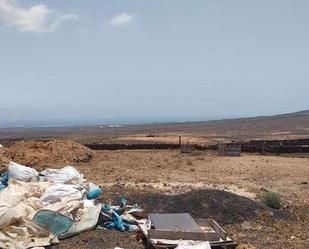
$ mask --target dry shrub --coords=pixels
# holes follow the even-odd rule
[[[271,208],[278,209],[280,209],[282,206],[282,199],[280,194],[275,192],[269,191],[268,191],[261,193],[259,196],[260,200],[266,205]]]

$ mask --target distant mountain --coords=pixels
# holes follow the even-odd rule
[[[78,137],[80,141],[84,141],[86,137],[91,142],[94,138],[98,140],[116,136],[141,134],[139,135],[152,134],[162,136],[169,134],[177,135],[185,134],[189,135],[210,137],[216,139],[224,138],[233,139],[243,139],[241,140],[260,138],[287,138],[304,137],[309,138],[309,110],[306,110],[298,112],[267,116],[244,118],[191,122],[158,123],[120,126],[86,126],[64,127],[47,127],[17,128],[6,128],[0,129],[0,139],[6,138],[41,139],[49,139],[57,137]]]

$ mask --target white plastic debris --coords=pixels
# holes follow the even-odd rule
[[[46,180],[50,181],[54,183],[66,183],[75,180],[80,183],[83,179],[83,175],[78,172],[74,167],[70,166],[67,166],[61,169],[48,169],[44,171],[45,176]]]
[[[16,249],[23,248],[44,247],[58,242],[57,237],[36,224],[33,218],[37,213],[48,210],[68,217],[75,222],[66,233],[67,237],[83,231],[94,228],[96,226],[102,206],[101,204],[96,205],[94,200],[85,199],[89,184],[75,168],[68,166],[61,169],[49,169],[41,173],[42,177],[39,179],[38,172],[34,169],[12,162],[8,165],[9,181],[9,185],[0,192],[0,248],[9,248]],[[92,189],[95,186],[90,184]],[[36,182],[31,180],[36,178]]]
[[[73,235],[78,234],[84,231],[92,229],[96,226],[100,213],[102,206],[101,204],[95,205],[93,201],[85,200],[84,201],[84,208],[80,209],[79,211],[81,214],[80,221],[74,223],[72,227],[64,234],[59,237],[62,238],[60,239],[69,237]]]
[[[29,167],[24,166],[14,162],[10,162],[8,166],[8,171],[9,177],[18,180],[27,182],[31,182],[30,181],[38,176],[38,172],[34,169]]]
[[[192,241],[182,240],[184,241],[180,241],[178,245],[175,249],[211,249],[210,243],[207,241]]]
[[[60,184],[55,184],[50,186],[46,188],[43,194],[40,199],[45,203],[53,203],[58,202],[63,198],[67,196],[70,196],[73,200],[73,198],[78,199],[82,199],[82,192],[80,191],[78,186],[69,184],[64,184],[58,183]]]

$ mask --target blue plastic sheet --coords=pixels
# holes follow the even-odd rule
[[[55,211],[41,209],[37,212],[33,218],[33,221],[39,225],[47,229],[53,233],[54,235],[58,236],[66,232],[70,229],[74,222],[72,219],[66,216],[59,213],[53,212]]]
[[[119,199],[119,206],[114,206],[106,205],[102,208],[101,212],[103,213],[105,217],[109,217],[109,221],[105,222],[103,225],[103,227],[110,230],[113,229],[123,232],[126,231],[131,231],[135,230],[135,226],[128,223],[121,218],[121,214],[127,205],[127,200],[124,196]]]
[[[5,173],[1,176],[0,185],[0,191],[7,187],[8,185],[8,183],[9,177],[7,173]]]

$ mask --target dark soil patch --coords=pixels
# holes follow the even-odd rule
[[[130,203],[139,203],[147,212],[168,213],[182,213],[187,212],[191,214],[194,218],[203,219],[209,218],[214,219],[222,225],[240,223],[246,220],[256,217],[259,211],[268,209],[262,204],[251,199],[228,192],[220,190],[210,189],[194,190],[177,195],[166,195],[161,193],[146,192],[134,190],[124,189],[120,187],[114,187],[106,194],[110,193],[110,198],[115,202],[119,196],[114,194],[120,194],[124,195],[128,198]]]
[[[62,249],[67,249],[72,248],[79,249],[83,248],[102,249],[102,248],[107,249],[113,249],[117,247],[129,249],[143,249],[145,248],[142,242],[137,240],[135,234],[126,233],[122,233],[117,231],[97,230],[85,232],[77,236],[67,239],[61,241],[59,248]]]

